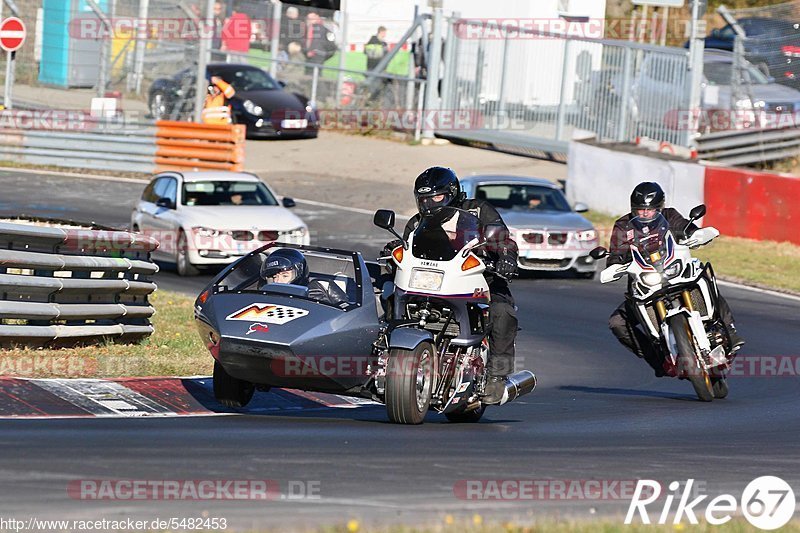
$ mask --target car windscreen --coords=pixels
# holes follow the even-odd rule
[[[520,184],[486,184],[476,187],[476,199],[486,200],[498,209],[506,209],[518,211],[545,211],[570,212],[571,208],[563,194],[560,190],[544,186]]]
[[[244,68],[237,70],[222,70],[211,74],[220,77],[226,82],[232,85],[237,92],[242,92],[266,90],[275,90],[280,88],[271,76],[262,70],[250,68]]]
[[[182,191],[181,204],[188,206],[273,206],[277,206],[278,202],[263,183],[244,181],[199,181],[195,182],[184,182]]]
[[[709,84],[713,86],[727,86],[732,84],[733,63],[716,61],[704,63],[704,74]],[[751,84],[766,84],[770,82],[763,73],[750,64],[745,66],[743,74],[744,81],[746,81],[745,76],[749,75]]]
[[[274,244],[266,247],[258,252],[243,258],[224,276],[215,282],[217,290],[228,291],[252,291],[279,296],[291,296],[343,309],[347,309],[359,303],[362,297],[362,289],[359,285],[360,271],[356,265],[355,256],[321,251],[298,249],[305,257],[309,272],[308,280],[299,285],[289,285],[269,282],[261,277],[261,267],[276,250],[283,248],[281,244]]]
[[[444,208],[432,216],[424,217],[414,233],[412,252],[413,256],[417,258],[435,261],[451,261],[465,245],[480,235],[479,230],[480,226],[478,218],[466,211],[453,208]]]

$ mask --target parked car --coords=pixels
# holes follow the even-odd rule
[[[284,197],[280,204],[274,192],[268,185],[251,173],[221,172],[167,172],[156,175],[144,191],[131,216],[131,229],[135,232],[143,232],[156,238],[161,245],[153,252],[152,259],[174,263],[180,275],[196,275],[199,267],[228,264],[271,241],[302,245],[310,244],[308,227],[301,219],[288,210],[296,204],[291,198]]]
[[[766,75],[774,78],[778,83],[800,89],[800,24],[782,19],[774,18],[750,17],[737,20],[746,34],[745,49],[747,59]],[[730,24],[721,28],[712,30],[705,42],[706,48],[733,51],[736,33]]]
[[[573,271],[578,277],[593,278],[597,266],[588,253],[599,244],[598,234],[591,222],[578,213],[589,210],[584,204],[578,204],[572,208],[558,185],[545,179],[511,176],[473,176],[462,179],[462,188],[468,197],[487,200],[498,210],[519,247],[519,267],[524,270],[555,271]]]
[[[744,63],[743,79],[749,78],[749,84],[744,85],[743,90],[750,91],[750,95],[739,95],[737,101],[731,101],[734,97],[731,80],[734,64],[734,53],[711,49],[704,52],[704,75],[701,98],[702,115],[697,126],[700,132],[751,127],[757,112],[782,113],[793,113],[795,109],[800,109],[800,91],[777,83],[749,62]],[[672,58],[654,54],[645,57],[632,91],[632,105],[642,133],[655,138],[663,138],[663,131],[683,127],[679,124],[682,98],[685,93],[686,74],[677,76],[669,74],[679,71],[668,65]],[[737,111],[734,116],[729,111]]]
[[[316,138],[319,130],[319,119],[314,103],[304,96],[286,91],[284,84],[273,79],[267,72],[252,66],[237,64],[215,63],[207,66],[207,80],[216,75],[234,87],[236,94],[230,101],[234,123],[246,125],[249,138]],[[180,108],[186,101],[193,102],[195,91],[195,75],[193,69],[185,69],[169,78],[161,78],[154,81],[150,88],[148,97],[150,114],[155,119],[169,118],[177,109],[177,114],[181,114]]]

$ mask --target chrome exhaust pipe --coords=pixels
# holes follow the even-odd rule
[[[503,400],[501,405],[512,401],[533,391],[537,384],[537,380],[535,374],[527,369],[513,374],[506,377],[505,384],[505,391]]]

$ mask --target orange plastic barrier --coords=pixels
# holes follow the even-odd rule
[[[220,125],[170,121],[157,121],[156,143],[157,147],[155,162],[157,172],[172,170],[219,170],[242,171],[244,167],[244,146],[247,128],[243,125]]]

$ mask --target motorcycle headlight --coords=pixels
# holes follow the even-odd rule
[[[256,116],[263,116],[263,109],[259,106],[255,104],[250,100],[246,100],[243,104],[244,109],[250,114]]]
[[[203,237],[216,237],[220,235],[219,231],[211,228],[203,227],[194,227],[193,230],[198,236]]]
[[[436,291],[440,290],[445,272],[421,269],[413,269],[410,282],[410,288],[420,290]]]
[[[663,270],[665,274],[668,278],[672,278],[677,276],[681,273],[681,269],[682,265],[680,261],[676,261]]]
[[[646,273],[641,276],[642,281],[647,285],[652,287],[661,284],[662,278],[661,274],[653,272],[649,272],[651,273]]]
[[[583,242],[595,240],[597,237],[597,233],[595,229],[590,230],[580,231],[575,233],[577,240]]]

